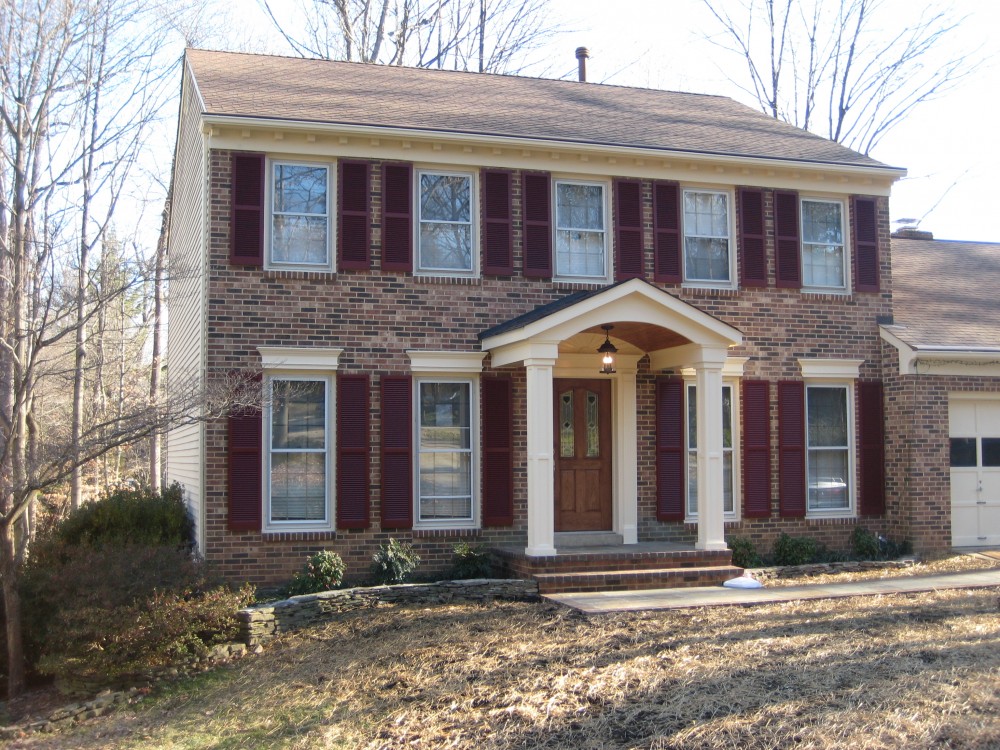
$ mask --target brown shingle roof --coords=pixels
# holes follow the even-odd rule
[[[997,298],[1000,287],[1000,244],[893,238],[891,247],[894,321],[891,332],[913,348],[963,347],[972,350],[1000,347],[1000,303]]]
[[[882,168],[883,164],[840,145],[774,119],[727,98],[566,81],[197,50],[188,50],[187,58],[204,101],[205,114],[386,127],[608,145]]]

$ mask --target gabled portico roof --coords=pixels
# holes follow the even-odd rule
[[[578,333],[611,323],[619,327],[617,336],[649,353],[689,345],[723,351],[742,342],[742,332],[719,319],[641,279],[630,279],[597,290],[575,293],[535,309],[484,331],[479,335],[482,349],[492,352],[494,365],[508,364],[535,355],[545,346],[554,357],[559,343]],[[650,332],[656,328],[660,333]]]

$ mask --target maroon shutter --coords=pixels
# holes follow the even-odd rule
[[[800,381],[783,381],[778,383],[779,429],[779,477],[780,515],[784,517],[803,517],[806,513],[806,493],[805,458],[806,445],[805,424],[805,392],[804,383]]]
[[[369,379],[367,375],[337,375],[337,527],[343,529],[353,528],[362,529],[368,528],[370,520],[369,494],[369,458],[370,454],[369,435]]]
[[[229,416],[227,426],[228,476],[228,529],[235,531],[260,531],[262,516],[262,478],[263,474],[262,453],[262,414],[260,409],[248,409]]]
[[[383,529],[402,528],[411,528],[413,521],[413,449],[412,380],[410,376],[387,376],[381,377],[381,525]]]
[[[856,292],[878,292],[880,287],[879,282],[879,262],[877,216],[877,207],[876,198],[856,196],[853,199],[854,233],[853,258],[856,271]]]
[[[482,189],[484,264],[484,273],[499,276],[511,276],[513,269],[512,197],[512,174],[507,170],[485,170],[481,171]]]
[[[615,208],[615,244],[616,280],[644,277],[644,251],[643,244],[641,183],[637,180],[614,180]]]
[[[370,268],[370,245],[369,238],[370,216],[370,167],[368,162],[348,161],[340,161],[338,165],[339,177],[339,204],[338,227],[339,268],[344,269],[353,269],[366,270]]]
[[[551,187],[549,173],[522,173],[522,191],[524,226],[524,277],[550,278],[552,273]]]
[[[682,282],[681,267],[680,213],[680,193],[678,185],[673,183],[656,182],[653,189],[654,195],[654,253],[655,257],[654,280],[663,283],[678,283]]]
[[[505,378],[483,377],[482,382],[482,426],[483,468],[482,472],[483,526],[513,526],[513,410],[511,381]]]
[[[394,271],[411,271],[413,266],[412,259],[412,165],[408,164],[384,164],[382,171],[382,257],[381,266],[383,270]]]
[[[743,188],[739,192],[739,257],[741,273],[741,286],[746,287],[763,287],[767,285],[766,253],[764,221],[764,194],[763,190]]]
[[[686,454],[684,442],[684,384],[680,378],[664,378],[656,381],[656,518],[661,521],[679,521],[684,519],[684,501],[686,489]]]
[[[765,518],[771,515],[771,457],[770,434],[770,391],[768,381],[744,380],[742,384],[742,460],[744,516],[750,518]]]
[[[799,223],[799,202],[797,193],[788,191],[774,191],[776,267],[776,287],[797,288],[801,287],[801,265]]]
[[[232,156],[231,175],[230,263],[238,265],[262,266],[263,262],[265,167],[265,158],[263,154],[234,152]]]
[[[884,436],[883,391],[881,381],[868,381],[859,383],[860,483],[860,494],[859,511],[862,516],[876,516],[885,514]]]

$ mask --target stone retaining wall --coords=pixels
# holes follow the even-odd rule
[[[900,560],[880,561],[852,561],[808,564],[795,566],[787,566],[749,569],[748,571],[755,578],[762,581],[779,578],[790,578],[850,572],[856,572],[876,570],[899,569],[910,567],[916,564],[916,560],[905,558]]]
[[[481,603],[497,600],[534,601],[539,599],[537,583],[533,581],[500,579],[473,579],[457,581],[444,581],[422,584],[405,584],[336,590],[292,597],[282,601],[246,608],[237,612],[243,642],[252,647],[263,643],[279,634],[331,621],[339,614],[380,605],[405,604]]]

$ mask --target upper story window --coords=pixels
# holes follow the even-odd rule
[[[810,386],[806,387],[807,502],[808,512],[848,512],[851,508],[851,455],[852,431],[848,406],[851,402],[848,385],[840,386]]]
[[[802,286],[824,289],[842,290],[846,289],[846,259],[844,239],[843,212],[843,204],[838,201],[811,199],[801,199],[802,228]]]
[[[604,183],[557,181],[555,185],[556,207],[555,218],[556,276],[561,277],[591,279],[606,279],[608,275],[606,218],[606,189]]]
[[[275,162],[272,164],[271,197],[270,264],[277,265],[321,267],[331,265],[330,238],[330,167],[325,165]]]
[[[473,232],[472,175],[462,174],[421,171],[418,175],[418,207],[419,213],[418,246],[418,270],[439,273],[474,273]]]
[[[684,281],[717,285],[729,285],[732,281],[732,268],[730,228],[729,194],[718,190],[683,190],[684,277]]]

